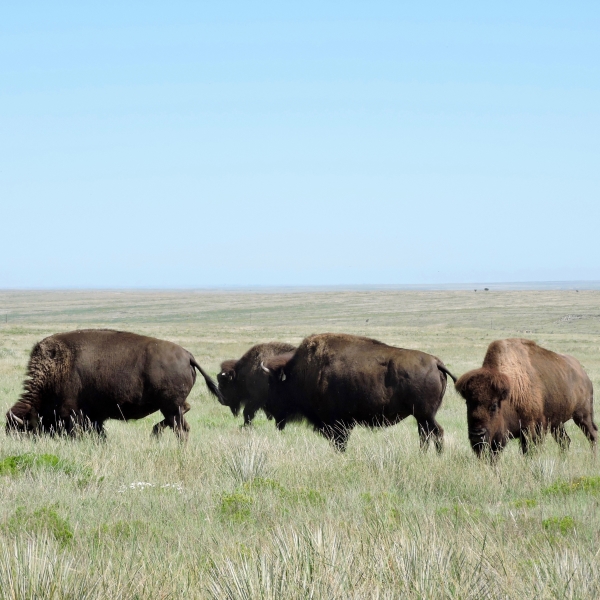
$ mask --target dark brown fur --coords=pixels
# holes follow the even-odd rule
[[[261,367],[261,363],[278,355],[295,351],[295,347],[287,343],[271,342],[256,345],[251,348],[238,360],[226,360],[221,365],[221,370],[217,377],[219,389],[224,399],[224,404],[230,407],[233,414],[237,416],[241,407],[244,406],[243,416],[245,425],[250,425],[257,411],[264,408],[269,386],[269,377]]]
[[[158,435],[166,426],[172,427],[181,438],[187,437],[189,426],[183,416],[190,408],[186,399],[195,381],[195,368],[201,372],[211,392],[220,397],[217,386],[197,363],[191,353],[174,343],[131,333],[108,330],[80,330],[51,336],[36,344],[31,352],[23,393],[18,402],[7,412],[7,430],[58,432],[70,433],[77,426],[104,434],[104,422],[108,419],[138,419],[160,410],[165,418],[155,426],[153,432]]]
[[[533,341],[522,339],[496,340],[489,345],[482,367],[464,374],[456,383],[455,388],[466,399],[469,436],[474,451],[479,454],[487,447],[494,453],[500,452],[511,437],[520,438],[523,453],[527,451],[529,441],[540,441],[549,428],[562,448],[566,449],[570,441],[563,424],[572,418],[595,447],[597,440],[597,427],[593,420],[593,389],[591,381],[577,360],[570,356],[554,353],[539,346]]]
[[[422,447],[427,448],[430,437],[434,439],[438,452],[442,450],[443,430],[435,418],[445,391],[447,370],[439,359],[423,352],[393,347],[372,339],[350,335],[326,333],[305,338],[294,354],[278,357],[265,361],[265,367],[270,370],[270,387],[266,410],[272,414],[281,429],[288,420],[306,419],[322,434],[332,441],[339,450],[344,450],[351,430],[357,424],[378,427],[392,425],[411,415],[416,418]]]

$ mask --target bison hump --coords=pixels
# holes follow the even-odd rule
[[[31,352],[26,374],[25,391],[21,399],[34,404],[38,394],[45,390],[56,388],[61,382],[65,380],[72,368],[73,358],[71,349],[61,340],[51,335],[35,345]]]

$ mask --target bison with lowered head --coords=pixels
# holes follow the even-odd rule
[[[593,389],[591,381],[577,360],[571,356],[558,354],[538,346],[535,342],[524,339],[506,339],[492,342],[489,346],[482,367],[464,374],[455,384],[456,389],[466,401],[469,438],[473,449],[479,456],[487,447],[494,455],[501,451],[511,437],[519,438],[523,454],[527,451],[528,442],[538,442],[549,428],[560,447],[566,449],[571,441],[564,428],[564,422],[573,419],[595,447],[599,431],[593,420]]]
[[[23,394],[6,416],[7,431],[60,432],[71,433],[76,426],[104,434],[104,422],[108,419],[139,419],[159,410],[165,419],[154,426],[153,433],[158,434],[168,425],[183,439],[187,438],[189,426],[183,415],[190,409],[186,399],[195,382],[196,368],[202,374],[211,393],[221,399],[217,386],[196,361],[191,353],[174,343],[131,333],[108,330],[80,330],[50,336],[37,343],[31,352]]]
[[[306,337],[294,353],[274,357],[264,362],[263,369],[270,374],[269,392],[265,408],[274,418],[279,428],[283,428],[288,420],[306,419],[341,451],[345,450],[351,429],[356,425],[376,427],[392,425],[411,415],[417,420],[422,448],[427,447],[431,436],[434,440],[438,451],[442,450],[443,430],[435,418],[446,388],[446,375],[453,377],[438,358],[419,351],[396,348],[372,339],[350,335],[327,333]]]
[[[226,360],[221,365],[221,370],[217,377],[219,389],[222,395],[224,404],[230,408],[233,415],[237,416],[242,405],[244,405],[244,425],[250,425],[257,411],[264,408],[269,386],[268,376],[261,367],[261,363],[275,356],[295,351],[295,347],[289,344],[276,342],[257,344],[251,348],[238,360]]]

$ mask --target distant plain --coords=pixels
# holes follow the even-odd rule
[[[600,598],[600,470],[582,433],[570,422],[571,449],[563,456],[551,438],[525,459],[514,441],[494,467],[475,458],[467,442],[465,404],[450,384],[437,418],[445,430],[445,453],[420,453],[414,418],[380,432],[359,428],[352,433],[346,454],[339,454],[304,424],[291,424],[280,434],[261,412],[248,430],[211,396],[200,377],[190,395],[190,440],[182,447],[168,430],[158,442],[149,436],[159,414],[131,423],[109,422],[107,440],[17,439],[0,434],[0,598],[46,597],[101,598]],[[480,365],[490,340],[525,336],[554,351],[572,354],[581,361],[598,391],[600,384],[600,290],[482,290],[289,291],[284,292],[212,291],[126,291],[0,292],[0,408],[3,414],[20,395],[29,352],[36,341],[55,332],[98,327],[126,330],[172,340],[188,349],[214,377],[222,360],[238,357],[254,343],[275,340],[297,343],[308,334],[329,331],[366,335],[396,346],[419,349],[437,355],[456,376]]]

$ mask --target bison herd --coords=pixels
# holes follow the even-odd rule
[[[103,436],[106,419],[138,419],[160,410],[164,418],[152,428],[156,436],[168,425],[184,441],[190,428],[184,416],[190,408],[186,400],[196,380],[196,370],[202,375],[210,392],[236,416],[243,406],[244,425],[249,425],[259,409],[282,430],[289,421],[306,420],[339,450],[345,450],[349,435],[355,424],[376,427],[390,426],[412,415],[416,421],[423,450],[432,439],[438,452],[442,451],[444,430],[436,419],[450,375],[466,404],[469,441],[475,453],[497,455],[511,438],[519,438],[523,453],[549,430],[563,450],[570,441],[563,424],[573,418],[595,449],[599,430],[593,420],[593,386],[576,358],[551,352],[526,339],[496,340],[489,345],[482,367],[465,373],[457,380],[437,357],[420,351],[394,347],[366,337],[330,333],[308,336],[297,346],[276,342],[254,345],[239,359],[222,362],[217,385],[188,351],[171,342],[127,332],[107,330],[82,330],[52,335],[37,343],[30,354],[23,394],[6,414],[6,432],[67,433],[90,429]]]

